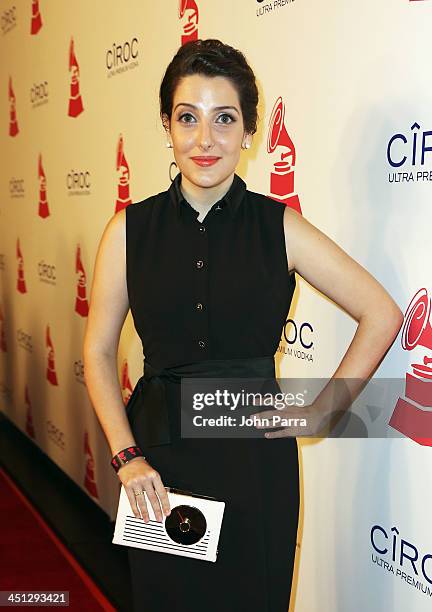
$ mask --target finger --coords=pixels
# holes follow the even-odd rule
[[[154,479],[154,487],[159,498],[160,502],[162,506],[162,512],[167,516],[171,513],[169,499],[166,488],[165,489],[159,474],[159,476]]]
[[[263,429],[271,427],[280,427],[281,425],[280,421],[278,422],[282,415],[280,410],[270,410],[257,413],[251,415],[255,420],[254,426],[258,429]]]
[[[146,522],[150,521],[149,520],[149,514],[145,498],[144,489],[144,483],[139,481],[134,483],[131,487],[132,493],[135,497],[136,503],[141,514],[142,519]],[[135,495],[134,491],[139,492],[138,495]]]
[[[162,511],[158,496],[157,496],[154,488],[153,481],[146,484],[145,490],[154,512],[157,521],[160,522],[162,521]]]
[[[316,432],[313,427],[306,426],[304,427],[288,427],[281,429],[277,431],[270,432],[266,432],[263,437],[269,438],[292,437],[314,437]]]
[[[272,439],[277,438],[294,437],[298,437],[300,434],[296,431],[290,428],[285,428],[280,430],[272,432],[266,432],[264,435],[265,438]]]
[[[136,518],[142,518],[142,514],[139,507],[137,502],[137,498],[134,493],[134,490],[138,490],[140,488],[139,487],[135,489],[135,486],[125,486],[125,490],[129,500],[131,507],[133,513]]]
[[[277,426],[281,427],[287,425],[286,421],[281,423],[281,419],[292,420],[292,426],[295,426],[295,419],[299,420],[304,419],[308,421],[311,414],[307,407],[299,407],[295,405],[291,406],[287,405],[283,408],[277,408],[273,411],[266,411],[253,414],[257,419],[262,420],[268,417],[270,419],[277,417],[271,426]],[[261,426],[261,428],[269,427],[264,422]]]

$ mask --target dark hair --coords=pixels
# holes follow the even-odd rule
[[[160,116],[163,121],[163,113],[171,118],[175,88],[183,77],[194,74],[201,74],[212,77],[221,76],[229,78],[236,89],[239,97],[245,131],[252,134],[256,133],[258,95],[258,91],[255,80],[255,76],[243,53],[217,39],[197,40],[186,43],[179,48],[166,70],[160,86],[159,98],[160,104]]]

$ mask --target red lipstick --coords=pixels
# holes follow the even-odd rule
[[[198,165],[204,167],[210,166],[216,163],[220,158],[221,157],[209,156],[198,156],[190,158]]]

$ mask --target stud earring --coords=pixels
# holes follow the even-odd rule
[[[169,142],[167,142],[166,145],[167,148],[172,148],[173,145]]]
[[[244,149],[248,149],[250,148],[250,144],[248,143],[244,143],[246,144],[242,145],[243,150]]]

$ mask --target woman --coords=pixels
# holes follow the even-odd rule
[[[187,438],[180,435],[180,383],[182,376],[274,377],[274,357],[295,288],[294,270],[359,321],[356,335],[334,376],[346,379],[368,379],[399,331],[403,314],[382,286],[330,239],[284,203],[250,191],[235,171],[242,149],[250,148],[256,128],[258,94],[254,75],[242,53],[214,39],[193,41],[180,48],[168,67],[160,86],[160,113],[179,171],[170,188],[115,214],[106,226],[97,254],[84,349],[86,380],[90,396],[114,456],[115,469],[127,493],[134,514],[147,522],[150,503],[159,521],[171,511],[164,486],[169,485],[226,501],[216,563],[129,547],[135,610],[154,612],[171,609],[235,612],[286,612],[289,603],[297,533],[299,501],[298,457],[295,430],[281,429],[269,433],[274,438],[210,439]],[[117,348],[120,334],[129,306],[146,355],[144,377],[138,382],[125,414],[117,375]],[[316,404],[308,407],[309,433],[316,432],[324,410]],[[137,446],[145,456],[121,455],[120,450]]]

